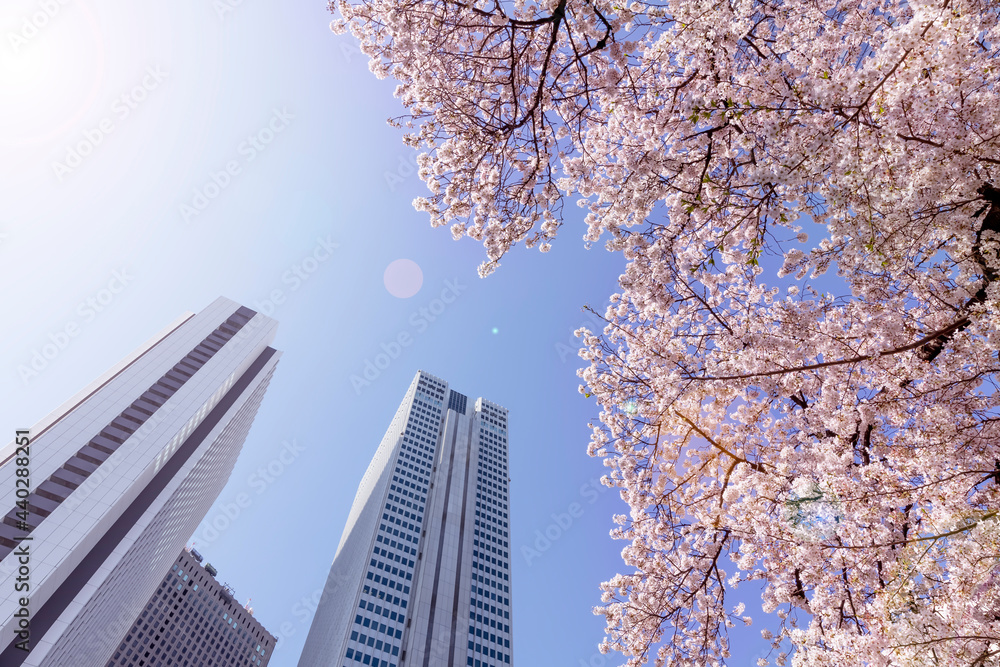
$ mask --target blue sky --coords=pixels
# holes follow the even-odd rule
[[[621,256],[583,247],[581,217],[574,206],[550,254],[518,249],[485,281],[475,275],[484,251],[471,239],[456,243],[410,206],[425,191],[411,164],[414,155],[384,119],[400,113],[391,82],[375,80],[351,37],[332,35],[324,3],[211,0],[186,4],[126,5],[80,0],[7,0],[0,21],[0,176],[5,206],[0,214],[0,297],[3,307],[0,422],[10,431],[33,424],[186,310],[198,311],[221,294],[273,315],[280,323],[276,346],[285,353],[229,484],[192,540],[266,627],[282,636],[272,666],[294,665],[308,629],[314,593],[322,586],[359,480],[416,370],[424,368],[471,397],[483,396],[510,409],[514,659],[521,665],[611,665],[619,662],[596,654],[604,623],[590,611],[600,600],[599,583],[621,570],[620,544],[610,540],[611,516],[625,510],[616,492],[598,486],[604,467],[585,453],[596,405],[579,394],[573,330],[589,322],[581,308],[588,304],[602,310],[623,268]],[[419,265],[422,287],[408,299],[391,295],[383,281],[386,266],[402,258]],[[758,627],[739,632],[731,665],[754,665],[762,647]],[[368,384],[351,383],[401,333],[410,340]],[[50,359],[34,357],[50,343],[59,349]],[[440,309],[435,303],[445,289],[454,300]]]

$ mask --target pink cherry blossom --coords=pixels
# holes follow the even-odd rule
[[[430,192],[414,204],[456,237],[470,236],[486,247],[485,276],[516,243],[546,251],[562,228],[565,203],[586,207],[585,240],[622,253],[627,264],[600,331],[584,333],[583,391],[602,407],[589,452],[603,458],[627,508],[612,535],[625,541],[623,571],[603,583],[604,650],[621,652],[626,665],[723,665],[732,651],[726,629],[760,614],[775,648],[771,663],[815,667],[851,665],[994,665],[1000,663],[1000,394],[997,390],[1000,342],[1000,190],[994,188],[1000,167],[1000,5],[990,0],[648,0],[366,0],[336,3],[334,29],[357,35],[376,75],[398,79],[408,145],[421,149],[420,174]],[[731,592],[743,581],[764,582],[762,608],[744,617]]]

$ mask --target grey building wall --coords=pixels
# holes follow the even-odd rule
[[[239,604],[230,590],[221,583],[188,550],[182,550],[133,624],[120,639],[120,643],[105,667],[145,667],[155,665],[170,667],[267,667],[277,640],[247,609]]]

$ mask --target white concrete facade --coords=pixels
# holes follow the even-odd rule
[[[504,408],[480,398],[471,406],[465,396],[451,390],[445,381],[421,371],[415,376],[360,485],[299,663],[299,667],[459,667],[497,667],[511,664],[510,575],[507,457],[507,413]]]
[[[166,376],[176,378],[161,405],[149,408],[150,415],[129,435],[116,429],[121,444],[71,491],[66,487],[57,488],[62,499],[37,501],[56,505],[31,531],[31,609],[37,619],[52,617],[43,635],[32,631],[30,654],[4,652],[1,662],[16,658],[26,665],[104,664],[227,481],[280,355],[269,347],[276,330],[276,322],[227,299],[218,299],[199,314],[185,317],[81,394],[82,398],[32,431],[31,470],[32,492],[40,495],[49,476],[65,475],[65,467],[98,433],[103,433],[127,411],[134,413],[135,402]],[[19,605],[13,590],[18,560],[13,552],[0,560],[0,650],[9,649],[17,628],[12,615]],[[0,489],[13,489],[14,459],[0,465]],[[178,365],[198,349],[200,367],[177,374]],[[212,339],[211,350],[200,345],[207,339]],[[13,497],[2,501],[13,507]]]

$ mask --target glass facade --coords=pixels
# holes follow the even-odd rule
[[[442,665],[511,665],[509,537],[506,409],[479,398],[471,411],[467,396],[449,389],[447,383],[425,372],[418,372],[382,441],[361,484],[299,663],[300,667],[367,665],[377,667],[438,667]],[[348,618],[339,610],[348,605],[353,610]]]

